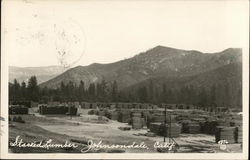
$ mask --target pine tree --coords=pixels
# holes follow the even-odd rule
[[[137,94],[138,94],[137,97],[138,95],[139,102],[144,103],[148,102],[147,88],[144,86],[139,88]]]
[[[96,93],[95,84],[93,83],[91,83],[88,88],[88,91],[89,101],[95,101],[96,99],[95,100]]]
[[[200,91],[198,98],[199,100],[198,104],[202,107],[205,107],[207,104],[207,94],[205,89],[203,87]]]
[[[75,100],[75,86],[73,82],[71,81],[70,80],[66,87],[67,89],[67,97],[68,101],[72,101],[71,102]]]
[[[27,94],[26,87],[26,83],[23,81],[21,84],[21,88],[20,93],[21,91],[22,100],[26,100],[27,95],[25,94]]]
[[[230,91],[230,87],[228,82],[227,81],[224,85],[224,98],[225,96],[224,101],[225,107],[229,108],[230,107],[231,97]]]
[[[167,94],[167,99],[166,97],[167,103],[171,104],[172,102],[173,104],[174,99],[173,94],[171,89],[168,89]]]
[[[148,90],[148,101],[152,103],[154,100],[154,85],[152,80],[150,80],[148,88],[147,92]]]
[[[105,102],[106,100],[107,102],[107,82],[103,79],[101,83],[101,95],[100,93],[101,97],[101,101]]]
[[[34,101],[38,101],[39,99],[39,88],[37,84],[37,81],[36,76],[31,76],[28,82],[27,91],[28,92],[27,95],[29,100]]]
[[[85,99],[85,85],[83,81],[81,79],[78,89],[78,95],[79,99],[78,97],[79,101],[84,101]]]
[[[18,101],[20,98],[20,85],[16,79],[14,79],[13,90],[12,89],[13,93],[13,99],[14,101]]]
[[[60,87],[60,91],[59,91],[62,98],[62,100],[66,100],[67,93],[66,88],[66,87],[63,81],[61,81]]]
[[[112,85],[111,94],[111,98],[113,102],[117,102],[118,98],[117,100],[118,96],[118,86],[116,81],[113,81]]]
[[[216,107],[217,106],[216,101],[216,87],[214,84],[210,89],[210,93],[209,104],[210,104],[214,107]]]
[[[166,97],[167,99],[167,90],[165,82],[162,86],[161,100],[162,103],[166,103],[167,102]]]

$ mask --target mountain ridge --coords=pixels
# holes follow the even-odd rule
[[[208,71],[212,70],[231,63],[240,62],[241,64],[242,60],[241,49],[237,48],[229,48],[224,50],[220,52],[212,53],[204,53],[194,50],[184,50],[161,46],[157,46],[146,51],[136,55],[130,58],[111,63],[104,64],[100,63],[94,63],[87,66],[79,66],[72,68],[61,74],[39,85],[42,87],[55,88],[59,87],[61,82],[67,83],[71,81],[79,85],[80,80],[84,80],[86,87],[91,83],[95,83],[99,82],[104,78],[108,83],[115,80],[119,82],[119,88],[122,89],[145,80],[149,78],[155,77],[159,75],[165,75],[169,77],[176,77],[196,75]]]

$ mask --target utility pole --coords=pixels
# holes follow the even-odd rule
[[[166,135],[166,106],[165,104],[164,117],[164,143],[165,141],[166,137],[165,133]]]
[[[171,141],[171,113],[170,111],[170,116],[168,117],[170,117],[169,130],[169,144]]]

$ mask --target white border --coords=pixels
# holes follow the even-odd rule
[[[245,42],[246,42],[243,48],[243,110],[243,153],[170,153],[166,154],[156,153],[131,153],[113,154],[104,153],[72,154],[63,154],[59,153],[47,154],[14,154],[8,153],[8,91],[8,55],[5,48],[5,44],[2,33],[1,36],[1,72],[1,116],[7,120],[1,122],[1,128],[4,132],[1,137],[1,147],[0,158],[8,159],[13,158],[17,159],[21,158],[30,159],[83,159],[127,159],[248,159],[248,140],[249,126],[248,122],[249,114],[249,35],[249,19],[246,19],[248,23],[247,27],[248,33],[246,33]],[[4,19],[9,17],[4,17],[5,10],[4,6],[2,9],[2,23],[4,26]],[[245,1],[246,5],[248,5],[248,12],[249,10],[249,2]],[[5,1],[2,1],[3,6]],[[3,33],[3,26],[1,32]],[[249,12],[247,17],[249,18]]]

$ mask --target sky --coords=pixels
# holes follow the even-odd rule
[[[134,0],[136,1],[122,0],[115,1],[107,0],[102,1],[92,0],[75,0],[71,1],[59,0],[46,1],[34,0],[11,0],[3,2],[2,14],[3,18],[2,23],[2,44],[4,53],[8,56],[8,62],[10,66],[31,67],[55,65],[60,65],[73,67],[79,65],[88,65],[92,63],[109,63],[129,58],[137,54],[159,45],[188,50],[196,50],[207,53],[219,52],[227,48],[235,47],[240,48],[244,47],[248,33],[248,3],[242,0],[238,1],[173,1]]]

